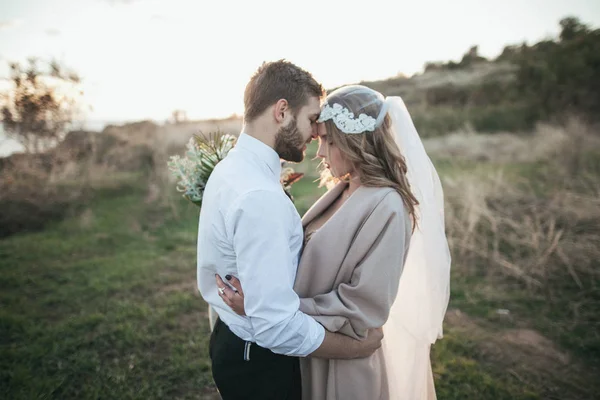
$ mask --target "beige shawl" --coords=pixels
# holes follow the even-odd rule
[[[321,228],[313,234],[304,248],[295,283],[295,290],[301,298],[300,310],[312,316],[329,331],[342,333],[357,339],[364,339],[369,328],[381,327],[387,320],[391,306],[396,296],[411,234],[411,222],[400,195],[392,188],[373,188],[361,186]],[[356,360],[322,359],[312,357],[301,359],[303,390],[303,399],[345,399],[383,400],[389,398],[383,353],[380,349],[370,357]],[[323,195],[307,212],[302,220],[304,228],[336,200],[347,184],[340,183]]]

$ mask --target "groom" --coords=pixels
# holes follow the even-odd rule
[[[198,246],[198,287],[203,297],[219,315],[211,336],[209,349],[214,380],[224,400],[237,399],[301,399],[301,387],[298,357],[344,358],[348,359],[370,356],[381,344],[382,334],[378,330],[365,341],[360,342],[346,336],[329,332],[309,316],[299,311],[299,298],[292,288],[303,243],[303,232],[300,216],[280,185],[281,159],[293,162],[302,162],[307,144],[316,137],[316,122],[320,113],[320,100],[324,94],[323,88],[309,73],[289,62],[282,60],[263,64],[250,79],[244,94],[244,126],[236,145],[214,170],[206,186],[199,223]],[[238,316],[222,300],[224,288],[215,287],[215,274],[222,276],[236,275],[244,285],[246,317]]]

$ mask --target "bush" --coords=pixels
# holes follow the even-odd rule
[[[157,175],[154,170],[157,163],[156,155],[162,151],[154,148],[157,131],[130,131],[129,127],[122,127],[129,134],[124,138],[119,136],[119,128],[113,127],[113,134],[78,131],[69,133],[58,146],[43,153],[25,154],[15,154],[0,160],[0,237],[6,236],[20,232],[37,230],[42,228],[49,222],[60,219],[79,210],[98,191],[111,191],[132,183],[125,178],[137,175],[144,182],[149,181],[148,177]],[[161,158],[160,165],[165,165]]]
[[[483,132],[499,132],[503,131],[518,132],[528,131],[532,129],[536,121],[535,114],[532,113],[531,107],[525,104],[512,104],[509,105],[474,108],[469,109],[469,113],[468,120],[476,131]]]
[[[33,231],[43,228],[47,222],[63,218],[71,212],[72,206],[82,202],[86,191],[84,186],[67,187],[51,183],[51,173],[53,169],[53,163],[52,158],[44,154],[35,155],[16,155],[4,160],[0,174],[0,238],[24,231]]]
[[[541,119],[547,119],[557,116],[565,116],[572,113],[579,113],[594,121],[600,120],[600,53],[600,29],[592,30],[575,18],[566,18],[560,21],[562,30],[558,41],[544,41],[521,51],[518,61],[520,67],[517,77],[517,86],[520,96],[527,101],[536,111]]]
[[[437,107],[439,108],[419,109],[410,112],[416,128],[421,137],[430,137],[443,135],[464,128],[468,121],[467,115],[464,109],[449,107]]]

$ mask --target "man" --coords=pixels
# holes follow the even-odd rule
[[[219,315],[210,339],[210,352],[214,380],[224,399],[301,399],[301,390],[298,357],[347,358],[366,357],[380,347],[382,331],[375,331],[366,341],[360,342],[345,336],[325,331],[315,320],[299,311],[299,298],[292,289],[303,241],[303,231],[300,217],[283,190],[279,180],[281,168],[280,159],[295,162],[303,161],[306,146],[316,135],[316,122],[320,113],[320,100],[324,93],[322,86],[307,72],[289,62],[278,61],[263,64],[252,77],[246,88],[244,96],[244,127],[235,147],[213,172],[205,189],[199,224],[198,249],[198,287],[203,297]],[[238,316],[223,301],[215,284],[215,274],[222,276],[236,275],[244,286],[246,317]]]

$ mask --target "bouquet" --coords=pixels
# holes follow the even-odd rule
[[[281,164],[282,169],[281,172],[280,181],[282,185],[283,189],[286,194],[290,199],[290,200],[295,201],[291,193],[291,186],[299,180],[304,176],[304,174],[295,172],[293,168],[289,167],[286,167],[286,163],[282,159]]]
[[[177,180],[176,189],[188,200],[197,206],[201,206],[204,190],[210,176],[217,164],[226,157],[228,153],[235,145],[237,138],[233,135],[218,133],[211,133],[208,137],[203,134],[196,134],[192,136],[186,146],[186,154],[183,158],[178,155],[172,156],[168,162],[168,167],[172,174]],[[292,201],[291,186],[303,177],[303,173],[297,173],[291,168],[285,166],[285,162],[282,161],[282,169],[280,180],[284,191]]]

